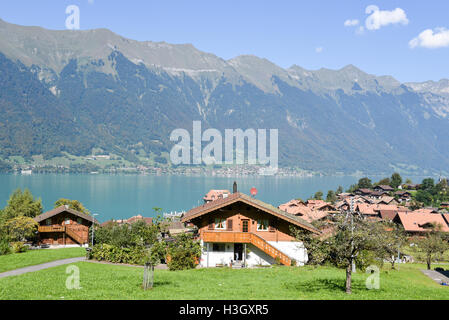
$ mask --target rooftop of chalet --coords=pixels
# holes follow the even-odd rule
[[[210,213],[237,202],[241,202],[260,210],[284,220],[294,225],[298,226],[315,233],[321,233],[315,227],[305,220],[292,214],[288,213],[262,201],[239,192],[238,192],[228,196],[228,197],[206,203],[198,207],[192,209],[185,214],[181,221],[183,222],[187,222],[204,215]]]
[[[98,224],[99,223],[96,219],[89,215],[77,211],[70,208],[66,205],[64,205],[44,213],[34,218],[34,220],[38,223],[63,213],[69,213],[87,221]]]

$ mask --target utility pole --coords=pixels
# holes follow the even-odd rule
[[[94,237],[95,221],[95,216],[99,215],[97,214],[93,214],[92,229],[92,249],[94,245]]]
[[[354,208],[354,199],[355,198],[351,197],[350,211],[351,219],[351,253],[352,269],[352,273],[356,273],[356,267],[353,254],[352,255],[353,249],[353,239],[354,229],[353,216],[355,211]]]

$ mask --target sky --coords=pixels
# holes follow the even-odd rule
[[[244,54],[250,54],[265,58],[284,68],[288,68],[294,64],[313,70],[322,68],[339,69],[351,63],[366,72],[377,75],[391,75],[402,82],[437,80],[449,77],[449,1],[445,0],[370,0],[346,0],[342,1],[328,0],[279,0],[273,1],[257,0],[165,0],[161,1],[147,0],[9,0],[0,2],[0,19],[20,25],[39,26],[50,29],[66,29],[66,9],[70,4],[80,7],[80,29],[107,28],[127,38],[144,41],[164,41],[170,43],[190,43],[200,50],[212,53],[224,59],[229,59]]]

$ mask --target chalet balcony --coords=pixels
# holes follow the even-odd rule
[[[65,232],[65,226],[57,225],[52,225],[50,226],[39,226],[38,228],[38,232],[43,233],[60,232]]]
[[[221,231],[205,231],[201,233],[201,237],[204,242],[219,243],[246,243],[251,244],[255,246],[270,256],[276,259],[279,259],[280,263],[289,266],[291,265],[292,261],[289,257],[271,245],[266,241],[264,239],[253,233],[247,232],[243,232]]]
[[[251,233],[238,232],[226,231],[206,231],[202,233],[202,238],[204,242],[225,243],[251,243],[251,237],[252,239]]]

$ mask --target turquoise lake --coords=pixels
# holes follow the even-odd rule
[[[276,206],[298,197],[306,199],[320,189],[326,197],[328,189],[336,190],[340,184],[345,188],[357,182],[360,177],[351,176],[299,177],[207,177],[173,176],[131,175],[76,175],[40,174],[27,175],[1,174],[0,179],[0,209],[5,206],[10,195],[17,188],[28,188],[35,197],[41,197],[45,212],[52,209],[54,202],[60,198],[76,199],[80,201],[88,208],[90,212],[98,214],[96,218],[102,222],[111,219],[127,218],[139,214],[146,216],[154,216],[153,207],[162,208],[164,212],[188,210],[203,203],[202,198],[210,189],[227,189],[232,191],[233,182],[237,181],[239,191],[250,195],[251,187],[256,187],[259,192],[256,198]],[[380,180],[376,176],[373,181]],[[413,181],[421,182],[420,178]]]

